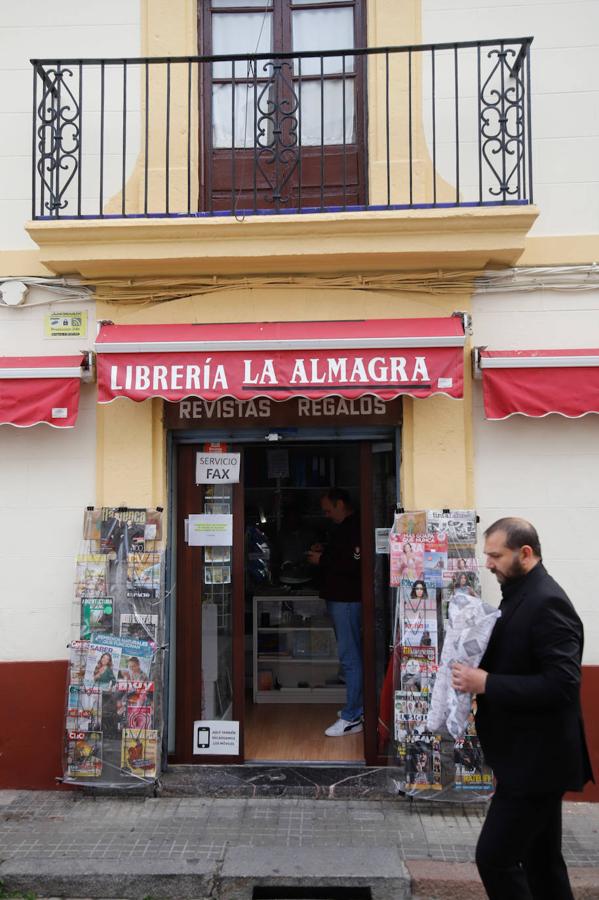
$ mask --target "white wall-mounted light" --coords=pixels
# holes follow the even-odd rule
[[[25,301],[28,290],[28,286],[24,282],[17,280],[9,280],[1,283],[0,288],[1,299],[3,304],[12,307],[22,305]]]

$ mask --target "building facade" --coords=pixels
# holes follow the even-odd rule
[[[255,636],[266,599],[289,597],[270,571],[270,593],[259,590],[249,566],[248,527],[263,525],[274,567],[285,516],[301,512],[306,532],[318,532],[318,497],[329,483],[348,488],[362,512],[366,715],[364,739],[356,735],[350,759],[380,764],[375,724],[386,650],[375,623],[389,611],[373,529],[389,527],[394,508],[476,508],[483,528],[502,514],[523,514],[539,527],[546,565],[570,595],[586,626],[583,694],[593,755],[599,755],[596,708],[599,626],[590,588],[597,555],[591,536],[596,508],[596,397],[583,389],[580,409],[527,405],[492,419],[494,388],[471,358],[474,348],[569,359],[569,365],[548,364],[550,397],[568,391],[574,358],[583,350],[589,386],[596,377],[599,348],[599,180],[597,176],[599,85],[590,42],[599,15],[594,2],[498,5],[439,0],[334,0],[325,4],[286,0],[149,0],[142,4],[78,5],[65,0],[51,16],[42,4],[12,12],[3,25],[5,76],[15,88],[4,95],[0,116],[13,139],[3,160],[0,339],[5,386],[14,366],[37,398],[51,395],[57,368],[78,368],[79,411],[72,428],[64,428],[66,400],[41,411],[19,386],[3,411],[0,509],[5,590],[2,605],[4,716],[3,785],[45,788],[59,774],[68,641],[72,638],[74,565],[85,507],[160,507],[165,510],[169,633],[168,754],[174,764],[206,761],[192,751],[193,721],[222,717],[243,723],[239,760],[270,758],[260,736],[270,727],[290,736],[303,704],[258,702]],[[243,477],[219,496],[230,503],[237,549],[210,584],[197,549],[186,545],[184,519],[205,509],[206,491],[194,478],[196,454],[215,445],[241,455]],[[302,759],[341,760],[348,754],[315,741]],[[222,354],[240,354],[240,376],[218,374]],[[273,358],[289,366],[283,395]],[[215,625],[206,609],[218,595],[222,616]],[[459,348],[460,366],[442,359],[448,347]],[[209,650],[216,629],[220,650],[215,660]],[[285,677],[273,665],[269,676],[285,686]],[[35,523],[35,550],[24,533]],[[328,715],[338,696],[330,684]],[[274,758],[291,759],[282,744]],[[39,757],[39,733],[49,750]],[[26,404],[33,419],[18,418]]]

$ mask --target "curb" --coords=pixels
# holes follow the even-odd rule
[[[487,895],[480,881],[476,867],[473,863],[455,863],[420,859],[404,861],[411,879],[412,900],[453,900],[457,897],[461,900],[487,900]],[[599,900],[599,867],[569,867],[569,874],[574,896],[578,900]]]

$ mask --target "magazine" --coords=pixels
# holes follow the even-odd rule
[[[125,728],[146,729],[152,729],[154,720],[154,682],[140,682],[118,681],[115,687],[116,697],[116,708],[118,723],[118,731],[122,732]]]
[[[108,634],[112,633],[113,625],[113,601],[111,597],[83,597],[81,601],[81,619],[80,636],[82,639],[89,640],[93,632]]]
[[[98,731],[67,731],[67,775],[71,777],[99,777],[102,772],[102,733]]]
[[[70,643],[69,665],[70,669],[70,683],[74,685],[83,683],[85,674],[89,649],[89,640],[75,640]]]
[[[405,691],[395,691],[395,741],[406,741],[409,734],[423,734],[426,730],[426,721],[429,707],[428,694],[424,693]]]
[[[113,636],[92,634],[90,641],[84,678],[84,684],[88,686],[98,686],[102,691],[111,690],[115,685],[121,659],[122,647],[114,642],[120,640]]]
[[[145,548],[145,533],[147,518],[147,513],[145,508],[130,509],[103,507],[100,528],[100,544],[103,552],[114,552],[118,554],[133,552],[143,552]]]
[[[427,616],[426,612],[417,610],[413,611],[405,606],[401,630],[401,642],[403,646],[412,648],[417,647],[431,647],[437,650],[438,646],[436,613],[431,613]]]
[[[155,551],[141,553],[129,554],[127,558],[127,574],[126,597],[131,600],[154,600],[160,597],[161,573],[161,554]]]
[[[107,556],[100,554],[80,554],[76,560],[76,571],[75,594],[76,598],[105,596],[107,592]]]
[[[113,681],[145,682],[150,680],[150,671],[156,647],[153,642],[112,635],[109,639],[110,649],[116,661],[118,652],[118,661],[114,666],[117,676]],[[92,647],[103,636],[92,634]]]
[[[411,655],[404,655],[402,650],[402,657],[400,667],[400,684],[401,690],[420,693],[430,694],[434,685],[437,669],[437,664],[425,656],[419,653],[420,648],[413,648],[415,654]],[[429,651],[432,648],[424,648]]]
[[[423,578],[424,544],[420,539],[424,535],[408,535],[391,532],[390,537],[390,557],[391,585],[398,586],[404,579],[411,582]]]
[[[105,508],[85,510],[84,519],[83,536],[85,540],[93,541],[98,545],[98,549],[102,542],[102,533],[104,529],[105,539],[110,526],[105,525],[103,530],[103,522],[108,522],[113,519],[118,519],[120,524],[127,520],[127,513],[134,513],[134,525],[138,526],[144,521],[143,542],[158,541],[162,539],[162,513],[156,509],[145,509],[127,510],[119,508]],[[139,541],[140,528],[135,528],[132,535]],[[141,513],[145,513],[145,519],[142,519]],[[116,530],[116,525],[113,529],[113,536]]]
[[[410,535],[427,531],[426,517],[427,517],[426,511],[423,510],[419,511],[411,511],[400,513],[396,513],[394,517],[393,531],[400,534]]]
[[[476,542],[476,532],[477,518],[475,510],[454,510],[427,510],[427,524],[428,530],[436,534],[446,534],[450,545],[474,546]]]
[[[120,636],[139,640],[143,640],[151,642],[157,642],[158,620],[158,614],[134,613],[122,613],[120,617]]]
[[[66,727],[68,731],[95,731],[101,729],[101,690],[97,687],[89,687],[79,684],[69,684],[67,700]]]
[[[441,790],[441,736],[437,734],[424,733],[419,735],[409,736],[406,742],[405,759],[406,779],[405,783],[406,789],[412,791],[427,790]]]
[[[145,778],[155,778],[158,770],[158,730],[132,729],[128,728],[123,730],[121,749],[121,768]]]
[[[465,735],[464,737],[455,741],[454,748],[455,780],[455,790],[493,790],[493,778],[491,770],[485,764],[478,737],[471,735]]]

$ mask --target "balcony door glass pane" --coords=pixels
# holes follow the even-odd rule
[[[352,8],[327,9],[319,9],[293,10],[292,15],[293,52],[314,51],[323,51],[354,48],[354,24]],[[338,74],[344,72],[342,57],[331,57],[323,59],[323,74]],[[302,76],[320,74],[320,58],[302,59]],[[345,72],[352,72],[354,67],[354,57],[345,57]]]
[[[257,8],[263,10],[265,10],[272,7],[272,0],[212,0],[212,6],[214,9],[219,8]]]
[[[272,13],[238,12],[234,14],[216,13],[212,15],[212,55],[231,55],[269,52],[272,48]],[[213,64],[213,78],[231,79],[233,72],[232,64],[226,61]],[[244,78],[252,74],[247,61],[235,63],[235,78]]]
[[[356,140],[355,125],[354,79],[345,80],[345,135],[344,132],[343,79],[322,81],[303,81],[301,85],[301,142],[303,146],[332,145],[353,144]],[[321,102],[323,103],[324,135],[321,134]]]

